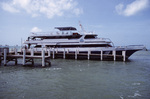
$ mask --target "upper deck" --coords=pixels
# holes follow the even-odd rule
[[[90,46],[99,46],[103,45],[107,46],[111,46],[110,44],[111,42],[113,46],[113,44],[111,40],[107,38],[99,38],[97,37],[98,35],[94,33],[90,32],[81,31],[77,31],[77,29],[73,27],[56,27],[54,28],[58,30],[56,31],[51,32],[43,33],[45,32],[37,33],[32,33],[24,43],[27,44],[35,44],[39,45],[43,44],[48,45],[55,45],[63,47],[61,46],[64,44],[68,46],[68,44],[74,44],[78,46],[80,45],[85,46],[83,45]]]
[[[55,27],[55,29],[59,29],[61,31],[74,31],[78,30],[74,27]]]
[[[91,38],[92,39],[97,38],[97,34],[91,33],[83,33],[79,31],[77,31],[77,29],[73,27],[56,27],[54,28],[58,30],[57,31],[49,32],[46,33],[46,32],[35,33],[31,33],[30,37],[27,38],[30,39],[34,39],[38,38],[45,39],[66,39],[64,38],[69,39],[78,39],[83,36],[85,36],[85,39],[90,39]]]

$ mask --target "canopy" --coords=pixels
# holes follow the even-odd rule
[[[55,29],[59,29],[60,31],[73,30],[78,30],[74,27],[55,27]]]

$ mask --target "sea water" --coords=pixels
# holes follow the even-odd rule
[[[22,60],[19,60],[20,65],[15,66],[13,62],[8,63],[8,66],[0,66],[0,99],[150,99],[150,51],[139,51],[132,55],[127,62],[117,61],[104,61],[82,60],[56,59],[50,61],[53,66],[44,68],[39,67],[40,61],[36,60],[37,66],[32,67],[30,66],[22,66],[21,64]]]

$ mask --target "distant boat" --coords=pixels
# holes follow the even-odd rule
[[[113,42],[108,38],[99,38],[97,37],[98,35],[94,33],[88,33],[84,31],[79,31],[74,27],[56,27],[54,28],[58,31],[46,33],[31,33],[31,34],[28,38],[28,39],[23,43],[27,45],[28,49],[34,48],[35,49],[38,51],[41,51],[43,47],[44,48],[56,48],[60,51],[65,49],[71,51],[76,51],[77,49],[81,51],[79,52],[87,53],[90,49],[91,53],[99,54],[101,50],[103,50],[103,53],[108,55],[113,53],[112,52],[112,51],[116,50],[116,55],[122,55],[122,51],[126,51],[126,58],[130,57],[133,53],[137,51],[142,50],[145,48],[143,45],[139,45],[121,46],[114,46]]]

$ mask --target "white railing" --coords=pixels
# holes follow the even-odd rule
[[[96,39],[100,39],[100,40],[112,43],[112,46],[114,46],[114,43],[108,38],[98,38]]]
[[[50,32],[39,32],[31,33],[30,36],[46,36],[59,35],[72,35],[72,32],[70,31],[52,31]]]

